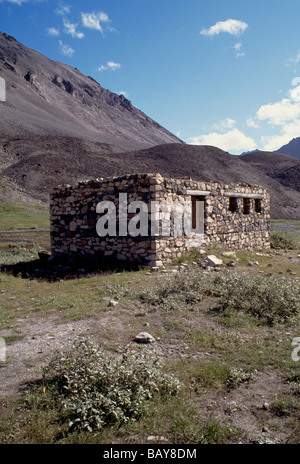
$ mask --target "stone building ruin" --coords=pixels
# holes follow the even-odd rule
[[[165,178],[158,174],[132,174],[119,177],[104,178],[81,182],[75,186],[65,185],[56,187],[50,196],[51,238],[51,251],[54,256],[68,256],[93,257],[97,259],[112,257],[120,260],[135,261],[144,265],[159,266],[169,263],[196,248],[216,244],[232,250],[245,249],[250,250],[270,247],[269,227],[270,211],[270,199],[267,190],[257,185],[241,184],[222,184],[214,182],[201,182],[186,178],[181,179]],[[103,223],[105,203],[112,206],[112,217],[116,221],[115,234],[99,235],[99,218]],[[149,219],[147,226],[142,229],[137,217],[138,207],[146,205],[143,218]],[[153,230],[153,205],[162,204],[168,207],[160,211],[159,206],[155,213],[156,224]],[[125,216],[120,207],[120,202],[127,201],[128,209]],[[181,205],[185,211],[185,217],[176,216],[176,212]],[[136,225],[136,234],[128,233],[131,223]],[[184,220],[189,227],[189,235],[183,225]],[[142,232],[138,233],[138,221]],[[100,213],[99,204],[104,206]],[[169,228],[163,228],[169,221]]]

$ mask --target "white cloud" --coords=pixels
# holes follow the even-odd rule
[[[128,99],[129,98],[129,94],[125,91],[120,91],[116,93],[119,95],[121,95]]]
[[[109,17],[105,14],[107,13],[101,12],[85,13],[81,12],[82,22],[83,26],[87,28],[97,30],[103,33],[104,31],[102,24],[110,22]]]
[[[61,3],[59,7],[55,10],[55,13],[61,16],[63,16],[70,13],[71,7],[68,5]]]
[[[49,27],[51,28],[47,28],[46,30],[48,34],[48,35],[53,36],[59,36],[60,34],[59,30],[58,29],[54,27]]]
[[[300,60],[300,51],[298,51],[298,53],[296,57],[292,58],[291,58],[287,61],[286,66],[289,66],[291,64],[297,64]]]
[[[213,36],[223,32],[224,33],[228,33],[232,35],[237,36],[244,32],[248,27],[248,24],[239,20],[229,19],[225,21],[220,21],[215,24],[208,29],[202,29],[201,31],[201,35]]]
[[[32,2],[43,2],[46,0],[0,0],[0,3],[6,2],[14,4],[21,6],[25,3],[27,3],[31,1]]]
[[[256,118],[260,121],[266,120],[270,125],[283,125],[287,122],[295,119],[300,116],[300,104],[288,98],[285,98],[278,102],[267,104],[260,107],[256,114]]]
[[[235,126],[236,122],[236,121],[230,118],[226,118],[225,120],[222,120],[217,123],[213,126],[214,130],[221,131],[222,131],[233,128]]]
[[[81,39],[85,36],[84,33],[76,31],[77,24],[71,23],[66,19],[64,17],[63,24],[64,22],[65,31],[66,33],[71,35],[73,38],[77,38]]]
[[[277,150],[282,146],[290,142],[294,138],[300,136],[300,87],[298,78],[295,78],[292,83],[293,87],[288,92],[288,97],[274,103],[263,105],[258,109],[254,119],[254,124],[257,123],[265,122],[270,126],[277,127],[278,133],[274,135],[261,137],[262,148],[267,151],[272,151]]]
[[[72,57],[75,52],[76,51],[69,46],[70,45],[64,44],[60,39],[59,41],[59,49],[60,53],[64,55],[65,56]]]
[[[1,3],[5,1],[9,2],[10,3],[16,4],[20,6],[24,3],[29,1],[31,0],[0,0],[0,4]]]
[[[121,64],[113,62],[114,61],[110,61],[105,65],[101,65],[98,69],[98,71],[110,70],[114,71],[119,69],[121,68]]]
[[[237,42],[234,46],[234,47],[236,51],[236,57],[238,58],[246,55],[245,54],[245,53],[241,51],[242,44],[240,41],[238,44]]]
[[[188,140],[190,144],[197,145],[210,145],[215,146],[223,150],[236,154],[238,154],[243,151],[248,151],[253,150],[257,148],[255,141],[251,138],[242,133],[241,131],[236,128],[234,128],[225,133],[212,132],[208,134],[202,135],[195,137],[190,137]]]
[[[259,128],[259,126],[257,122],[256,123],[255,119],[250,117],[250,118],[247,119],[247,126],[253,128]]]
[[[294,138],[299,137],[300,133],[300,119],[297,119],[286,124],[281,128],[281,133],[270,137],[265,136],[261,138],[261,142],[264,150],[269,151],[273,151],[277,150],[284,145],[290,142]]]
[[[300,78],[298,77],[297,77],[292,81],[292,85],[295,85],[295,87],[289,91],[290,98],[295,102],[300,102],[300,85],[298,85],[300,82]]]

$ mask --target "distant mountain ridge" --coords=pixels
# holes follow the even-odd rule
[[[300,160],[297,159],[291,156],[280,153],[272,152],[255,151],[242,156],[241,159],[252,166],[263,172],[268,176],[276,180],[287,188],[296,190],[300,192]]]
[[[289,155],[300,160],[300,137],[299,137],[292,139],[289,143],[283,146],[278,150],[275,151],[278,153],[282,153],[288,155]]]

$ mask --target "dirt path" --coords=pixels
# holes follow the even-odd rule
[[[115,342],[126,343],[122,338],[121,333],[126,334],[123,326],[122,319],[119,315],[109,312],[109,314],[103,314],[98,318],[92,318],[65,323],[58,323],[58,316],[52,315],[48,316],[44,316],[32,314],[27,318],[16,319],[15,323],[10,329],[1,331],[0,336],[4,337],[17,336],[13,343],[8,343],[6,347],[6,363],[0,369],[0,397],[17,394],[22,384],[37,379],[41,377],[41,368],[50,358],[55,351],[65,351],[71,348],[73,342],[85,339],[89,337],[101,344],[104,334],[112,330],[116,333],[116,337]]]

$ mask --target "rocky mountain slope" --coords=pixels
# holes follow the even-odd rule
[[[289,143],[283,146],[276,152],[281,153],[288,155],[289,155],[300,160],[300,137],[299,137],[292,139]]]
[[[250,162],[248,156],[238,157],[211,146],[188,146],[137,109],[127,100],[102,88],[97,82],[69,66],[53,61],[38,53],[25,47],[10,36],[0,33],[0,76],[5,78],[7,86],[7,101],[0,104],[0,200],[41,202],[48,203],[50,189],[60,183],[75,183],[79,180],[138,172],[159,172],[163,175],[177,177],[187,176],[200,180],[213,180],[226,183],[243,182],[262,185],[270,190],[272,217],[300,219],[300,194],[297,182],[281,179],[278,173],[273,176],[258,164]],[[298,164],[289,164],[288,168],[296,171],[295,180],[297,177]]]
[[[294,189],[300,192],[300,160],[288,155],[271,152],[258,152],[253,152],[243,156],[242,160],[257,168],[262,171],[268,176],[275,179],[287,188]]]
[[[62,63],[53,61],[39,53],[26,47],[10,36],[0,33],[0,76],[6,80],[6,102],[0,102],[0,137],[49,136],[53,137],[62,136],[75,137],[99,143],[109,144],[123,150],[130,150],[140,148],[144,148],[163,143],[182,143],[179,139],[132,105],[130,101],[101,87],[95,80],[82,74],[76,69]]]
[[[271,210],[273,218],[287,218],[300,219],[300,192],[284,187],[281,183],[265,174],[263,170],[243,161],[240,157],[229,154],[215,147],[207,146],[195,146],[175,144],[166,144],[132,152],[111,153],[109,145],[105,152],[104,145],[78,139],[61,137],[54,140],[48,137],[37,137],[34,141],[35,147],[33,151],[29,150],[25,140],[14,139],[4,144],[5,155],[7,162],[7,166],[2,172],[2,178],[7,180],[6,185],[15,186],[14,191],[24,192],[37,200],[47,201],[50,188],[60,183],[75,183],[80,180],[139,172],[159,172],[164,176],[183,177],[187,176],[199,180],[213,180],[227,183],[242,182],[262,185],[269,189],[271,197]],[[28,142],[29,146],[34,142],[31,136]]]

